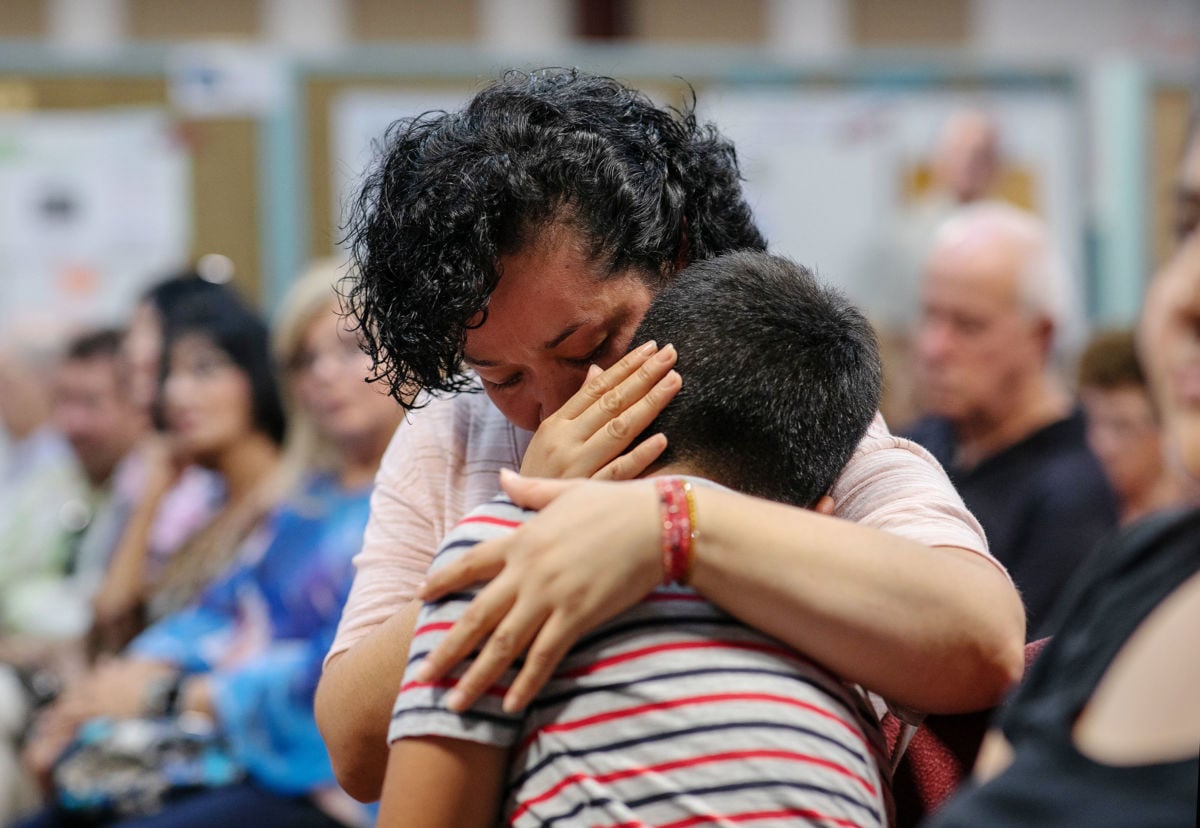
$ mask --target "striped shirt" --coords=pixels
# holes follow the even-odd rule
[[[466,607],[475,592],[456,593],[423,607],[390,728],[389,739],[437,735],[511,749],[505,816],[513,826],[623,826],[760,825],[881,826],[889,823],[890,797],[882,771],[884,750],[877,721],[864,698],[832,675],[779,642],[744,625],[686,588],[662,588],[579,641],[525,714],[509,715],[501,709],[502,696],[516,673],[512,670],[469,711],[459,714],[445,708],[445,694],[466,665],[435,685],[416,682],[411,675]],[[499,498],[476,509],[451,532],[434,559],[435,570],[480,541],[511,532],[532,514]]]

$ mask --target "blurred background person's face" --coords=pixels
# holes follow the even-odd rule
[[[133,403],[129,395],[123,392],[118,359],[104,354],[85,358],[64,360],[57,373],[54,397],[54,421],[71,445],[91,482],[99,486],[107,480],[117,464],[139,439],[147,423],[145,411]]]
[[[923,315],[917,331],[917,361],[922,400],[927,411],[960,422],[1001,419],[1010,402],[1014,390],[1031,371],[1040,371],[1044,357],[1037,316],[1026,309],[1021,301],[1016,253],[997,243],[943,246],[932,254],[923,290]]]
[[[339,317],[336,303],[330,303],[326,310],[315,315],[305,329],[292,366],[299,402],[310,414],[318,431],[340,447],[375,437],[383,422],[393,429],[399,418],[400,410],[381,384],[364,382],[371,366],[371,360],[360,348],[357,336],[346,329],[344,320]]]
[[[181,336],[172,346],[168,355],[168,371],[163,390],[164,413],[166,424],[178,450],[199,464],[211,466],[221,454],[254,431],[252,392],[249,378],[229,356],[203,334]]]
[[[1163,450],[1159,428],[1147,390],[1133,384],[1108,388],[1083,388],[1080,397],[1086,415],[1088,445],[1099,460],[1112,487],[1123,502],[1136,498],[1148,491],[1159,481],[1164,471]]]
[[[1200,137],[1193,137],[1182,168],[1179,182],[1180,220],[1180,245],[1151,283],[1139,328],[1140,353],[1157,400],[1169,446],[1184,471],[1194,480],[1200,480],[1200,227]]]
[[[946,124],[940,137],[934,160],[934,173],[937,186],[945,191],[957,202],[966,203],[984,198],[991,191],[1000,169],[1000,153],[997,125],[983,112],[968,111],[957,114]]]

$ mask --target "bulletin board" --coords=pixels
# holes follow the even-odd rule
[[[189,251],[191,195],[188,157],[165,113],[154,109],[51,111],[0,115],[0,329],[19,325],[78,326],[121,323],[149,279],[178,268]]]
[[[229,257],[235,264],[234,284],[253,302],[262,297],[260,219],[257,169],[259,145],[258,123],[252,118],[216,118],[192,121],[175,117],[171,121],[174,138],[188,159],[186,188],[189,226],[187,241],[178,264],[216,251]],[[109,110],[150,109],[169,113],[168,82],[163,72],[109,73],[95,69],[77,71],[51,67],[48,71],[0,72],[0,85],[21,101],[22,107],[8,115],[55,113],[103,113]],[[161,274],[147,274],[148,281]]]

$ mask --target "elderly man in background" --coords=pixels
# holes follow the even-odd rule
[[[1117,524],[1117,504],[1101,467],[1087,447],[1084,420],[1054,368],[1055,344],[1071,312],[1070,274],[1038,219],[1010,205],[982,201],[955,214],[939,229],[931,253],[922,290],[923,311],[916,338],[918,378],[927,415],[914,425],[909,436],[930,450],[946,468],[967,505],[983,525],[994,555],[1006,565],[1025,599],[1030,640],[1050,633],[1045,624],[1066,580],[1092,548]]]

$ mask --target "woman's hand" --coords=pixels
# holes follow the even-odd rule
[[[632,479],[645,470],[666,448],[666,437],[661,434],[653,435],[626,452],[632,442],[669,403],[681,386],[680,374],[672,370],[677,354],[672,344],[659,350],[654,342],[649,342],[629,353],[604,372],[593,365],[582,388],[539,426],[522,461],[521,473],[527,476],[557,478],[591,477],[614,480]]]
[[[101,716],[120,718],[136,717],[143,714],[149,688],[153,682],[172,676],[177,668],[163,662],[138,659],[118,658],[103,660],[86,676],[65,692],[58,703],[64,713],[79,721]]]
[[[469,654],[485,636],[489,639],[447,700],[451,709],[465,710],[502,676],[516,658],[528,648],[523,666],[503,700],[505,710],[518,711],[534,698],[579,636],[642,600],[664,577],[660,552],[658,499],[651,482],[558,481],[530,479],[503,472],[501,486],[519,506],[543,510],[509,536],[480,544],[432,575],[419,596],[428,601],[488,578],[492,578],[420,668],[418,681],[436,681]]]

